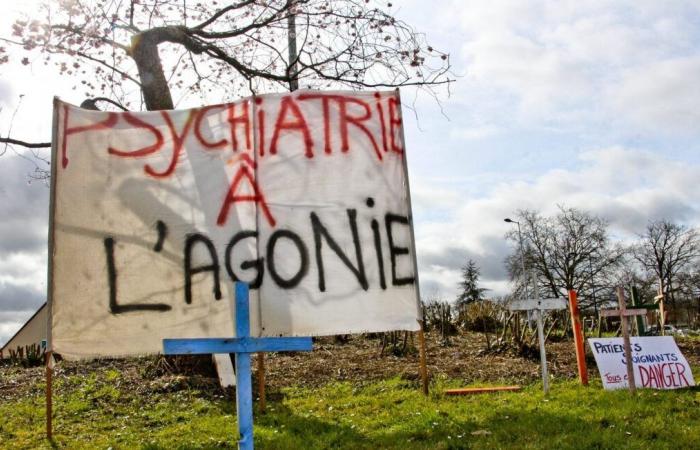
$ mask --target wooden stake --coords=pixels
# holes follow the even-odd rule
[[[616,288],[619,305],[623,338],[623,345],[624,349],[628,381],[629,391],[633,394],[636,390],[634,375],[631,346],[628,325],[628,318],[625,313],[626,307],[623,288],[621,286]]]
[[[579,377],[582,385],[587,386],[588,384],[587,368],[585,358],[584,340],[577,301],[577,293],[573,290],[569,290],[569,302],[572,325],[575,345],[575,350],[576,354]]]
[[[48,440],[52,440],[52,375],[51,360],[52,352],[50,351],[45,353],[46,371],[46,392],[45,390],[46,398],[46,436]]]
[[[497,386],[495,387],[467,388],[449,389],[444,391],[446,395],[465,395],[478,394],[498,392],[516,392],[521,390],[521,386]]]
[[[259,404],[260,412],[264,414],[266,407],[265,382],[265,364],[264,353],[257,353],[257,366],[258,384]]]
[[[659,311],[659,321],[660,335],[665,337],[665,307],[664,300],[665,302],[664,285],[663,278],[659,278],[659,294],[654,298],[658,301]]]
[[[422,323],[418,332],[419,340],[419,347],[420,369],[420,373],[422,381],[422,386],[424,395],[429,396],[429,390],[428,375],[426,357],[426,347],[424,331]]]

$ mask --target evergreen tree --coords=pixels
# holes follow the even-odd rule
[[[474,261],[470,259],[467,264],[467,265],[462,268],[462,281],[459,282],[460,292],[456,301],[456,306],[460,309],[468,304],[480,301],[484,299],[483,293],[488,289],[478,287],[479,285],[480,270]]]

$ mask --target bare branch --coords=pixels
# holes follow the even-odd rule
[[[37,143],[33,143],[12,138],[8,137],[0,137],[0,143],[4,143],[12,145],[19,145],[28,148],[34,148],[32,149],[41,148],[47,148],[51,147],[51,142]]]
[[[234,10],[239,9],[244,7],[255,3],[255,0],[248,0],[235,4],[230,5],[220,10],[214,14],[208,19],[196,26],[191,29],[195,30],[200,30],[206,27],[214,22],[227,13]]]

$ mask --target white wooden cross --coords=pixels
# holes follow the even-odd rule
[[[627,309],[624,295],[624,291],[622,287],[617,287],[616,291],[619,305],[619,309],[612,309],[600,310],[600,317],[619,316],[621,319],[621,323],[623,338],[623,344],[625,355],[628,383],[630,392],[634,393],[636,389],[631,351],[631,346],[629,332],[629,322],[627,318],[638,315],[646,315],[647,310],[642,308],[632,309]]]
[[[548,375],[544,337],[542,314],[542,310],[558,310],[567,308],[567,303],[566,299],[560,298],[551,298],[547,299],[522,299],[513,301],[509,306],[510,310],[516,310],[535,311],[540,352],[541,367],[543,383],[543,390],[546,395],[549,391]]]

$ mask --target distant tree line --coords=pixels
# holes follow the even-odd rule
[[[512,220],[520,226],[506,233],[506,238],[512,242],[514,251],[506,258],[505,263],[513,288],[510,294],[500,299],[486,298],[487,289],[480,286],[480,270],[476,261],[469,259],[462,268],[458,293],[456,299],[444,299],[437,295],[423,300],[424,328],[440,333],[443,343],[448,344],[451,336],[462,330],[483,332],[487,350],[497,350],[514,346],[524,352],[534,343],[534,330],[525,322],[521,322],[521,314],[509,312],[507,305],[509,300],[519,298],[549,298],[553,297],[566,298],[570,289],[577,291],[581,313],[597,321],[599,310],[616,305],[615,288],[635,286],[642,303],[653,304],[662,293],[670,321],[696,327],[700,326],[700,240],[697,230],[668,220],[650,221],[644,230],[630,243],[625,244],[611,239],[608,221],[587,211],[562,206],[556,214],[546,216],[535,210],[519,210]],[[547,314],[545,328],[548,334],[560,332],[566,333],[570,326],[568,312]]]
[[[663,294],[666,308],[675,321],[696,325],[700,318],[700,241],[697,230],[668,220],[649,221],[644,231],[630,245],[610,240],[607,221],[591,213],[575,208],[560,207],[559,212],[552,216],[544,216],[533,210],[519,210],[517,217],[522,235],[522,250],[516,230],[510,231],[506,237],[514,243],[514,253],[505,260],[511,280],[516,284],[513,296],[520,297],[526,282],[537,287],[541,296],[566,297],[569,289],[577,290],[580,308],[585,312],[597,313],[600,308],[608,306],[615,301],[614,290],[616,286],[636,286],[644,303],[652,303],[658,295]],[[529,274],[523,276],[521,257]]]

